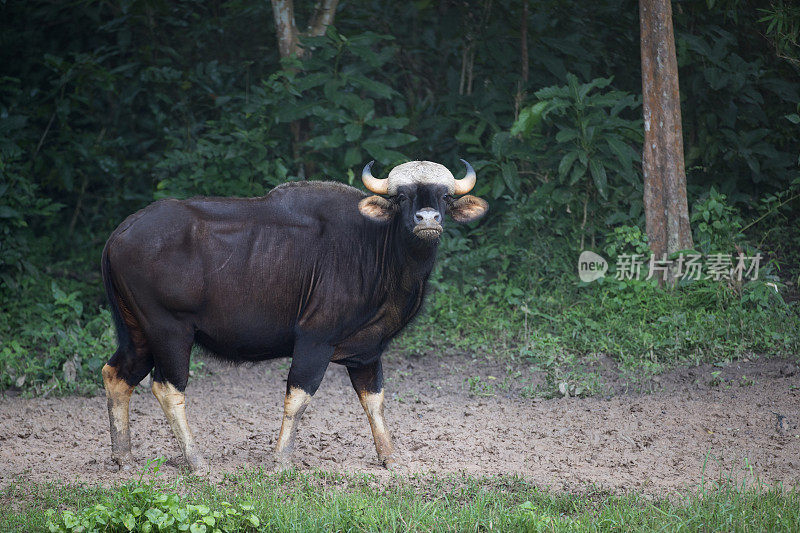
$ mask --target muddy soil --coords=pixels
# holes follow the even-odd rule
[[[397,353],[386,356],[387,419],[401,460],[411,473],[515,474],[542,486],[575,491],[591,486],[616,492],[631,490],[662,494],[695,486],[702,480],[730,475],[739,480],[758,479],[769,484],[800,485],[800,374],[795,361],[772,359],[738,362],[722,368],[707,366],[680,369],[635,386],[610,378],[606,397],[541,399],[528,397],[521,384],[535,385],[542,377],[526,367],[494,364],[462,354],[411,358]],[[15,478],[108,483],[133,478],[135,473],[115,471],[111,463],[105,397],[38,398],[0,397],[0,487]],[[271,453],[280,427],[287,359],[250,366],[232,367],[208,361],[209,376],[192,380],[186,392],[189,422],[213,467],[212,480],[242,467],[275,468]],[[332,365],[302,422],[293,461],[299,468],[371,473],[389,477],[377,462],[368,424],[343,367]],[[161,470],[168,477],[187,472],[175,440],[158,405],[145,382],[132,399],[133,454],[142,461],[161,456],[169,458]],[[488,386],[475,387],[475,375]]]

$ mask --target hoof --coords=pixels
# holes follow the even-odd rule
[[[112,461],[117,467],[118,471],[129,471],[136,467],[136,462],[134,458],[130,452],[129,452],[116,456],[112,456]]]
[[[398,462],[393,458],[389,457],[382,460],[382,464],[384,468],[392,472],[397,473],[404,473],[408,471],[407,467],[403,464]]]
[[[293,469],[294,467],[289,454],[277,454],[277,452],[274,456],[275,463],[274,472],[278,473]]]
[[[210,468],[209,464],[203,457],[198,454],[187,457],[187,461],[191,474],[194,475],[203,477],[207,476],[210,472]]]

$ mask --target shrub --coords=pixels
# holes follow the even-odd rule
[[[110,313],[107,309],[90,306],[87,301],[97,301],[86,296],[94,292],[84,283],[44,276],[39,280],[29,276],[19,278],[19,290],[12,299],[5,290],[3,296],[8,303],[7,312],[0,314],[0,336],[8,340],[0,348],[0,389],[14,388],[29,391],[34,394],[56,394],[69,392],[90,393],[95,391],[100,381],[100,369],[116,348],[115,336]]]
[[[231,504],[222,500],[213,505],[185,503],[177,493],[161,491],[154,480],[162,461],[149,461],[145,469],[153,464],[153,476],[144,481],[140,478],[138,482],[120,485],[108,501],[77,511],[65,510],[59,513],[49,509],[47,527],[51,533],[79,533],[99,531],[135,531],[143,533],[175,531],[188,531],[192,533],[245,531],[256,531],[261,521],[254,512],[254,506],[246,502]]]

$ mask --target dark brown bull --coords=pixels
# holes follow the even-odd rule
[[[193,472],[209,468],[194,442],[185,414],[185,397],[191,348],[198,343],[222,359],[240,362],[292,357],[287,383],[283,421],[276,449],[277,460],[287,463],[292,450],[297,424],[331,361],[345,365],[370,423],[379,459],[387,467],[394,466],[393,447],[383,417],[384,400],[381,355],[387,344],[418,313],[434,261],[445,212],[459,222],[473,221],[486,213],[486,201],[466,194],[475,184],[475,173],[467,163],[467,176],[457,181],[443,165],[424,161],[407,163],[394,168],[387,179],[379,180],[370,175],[371,162],[361,176],[369,190],[389,197],[369,196],[352,187],[336,183],[306,182],[283,184],[262,198],[206,198],[158,201],[124,220],[107,241],[102,258],[103,279],[117,328],[119,347],[102,371],[108,399],[113,460],[123,467],[132,464],[128,406],[133,388],[152,370],[152,388]]]

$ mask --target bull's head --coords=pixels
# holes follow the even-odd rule
[[[442,165],[427,161],[413,161],[399,165],[392,169],[387,178],[379,179],[372,176],[371,169],[374,161],[367,164],[362,173],[362,180],[366,188],[377,195],[365,197],[359,204],[360,211],[364,216],[377,221],[387,222],[396,217],[401,217],[403,227],[419,239],[431,243],[437,242],[443,230],[443,221],[445,212],[458,222],[463,223],[478,219],[486,213],[489,204],[483,199],[467,194],[474,186],[476,181],[476,174],[471,165],[462,159],[468,170],[463,179],[455,179],[452,173]],[[378,195],[388,195],[387,199]]]

